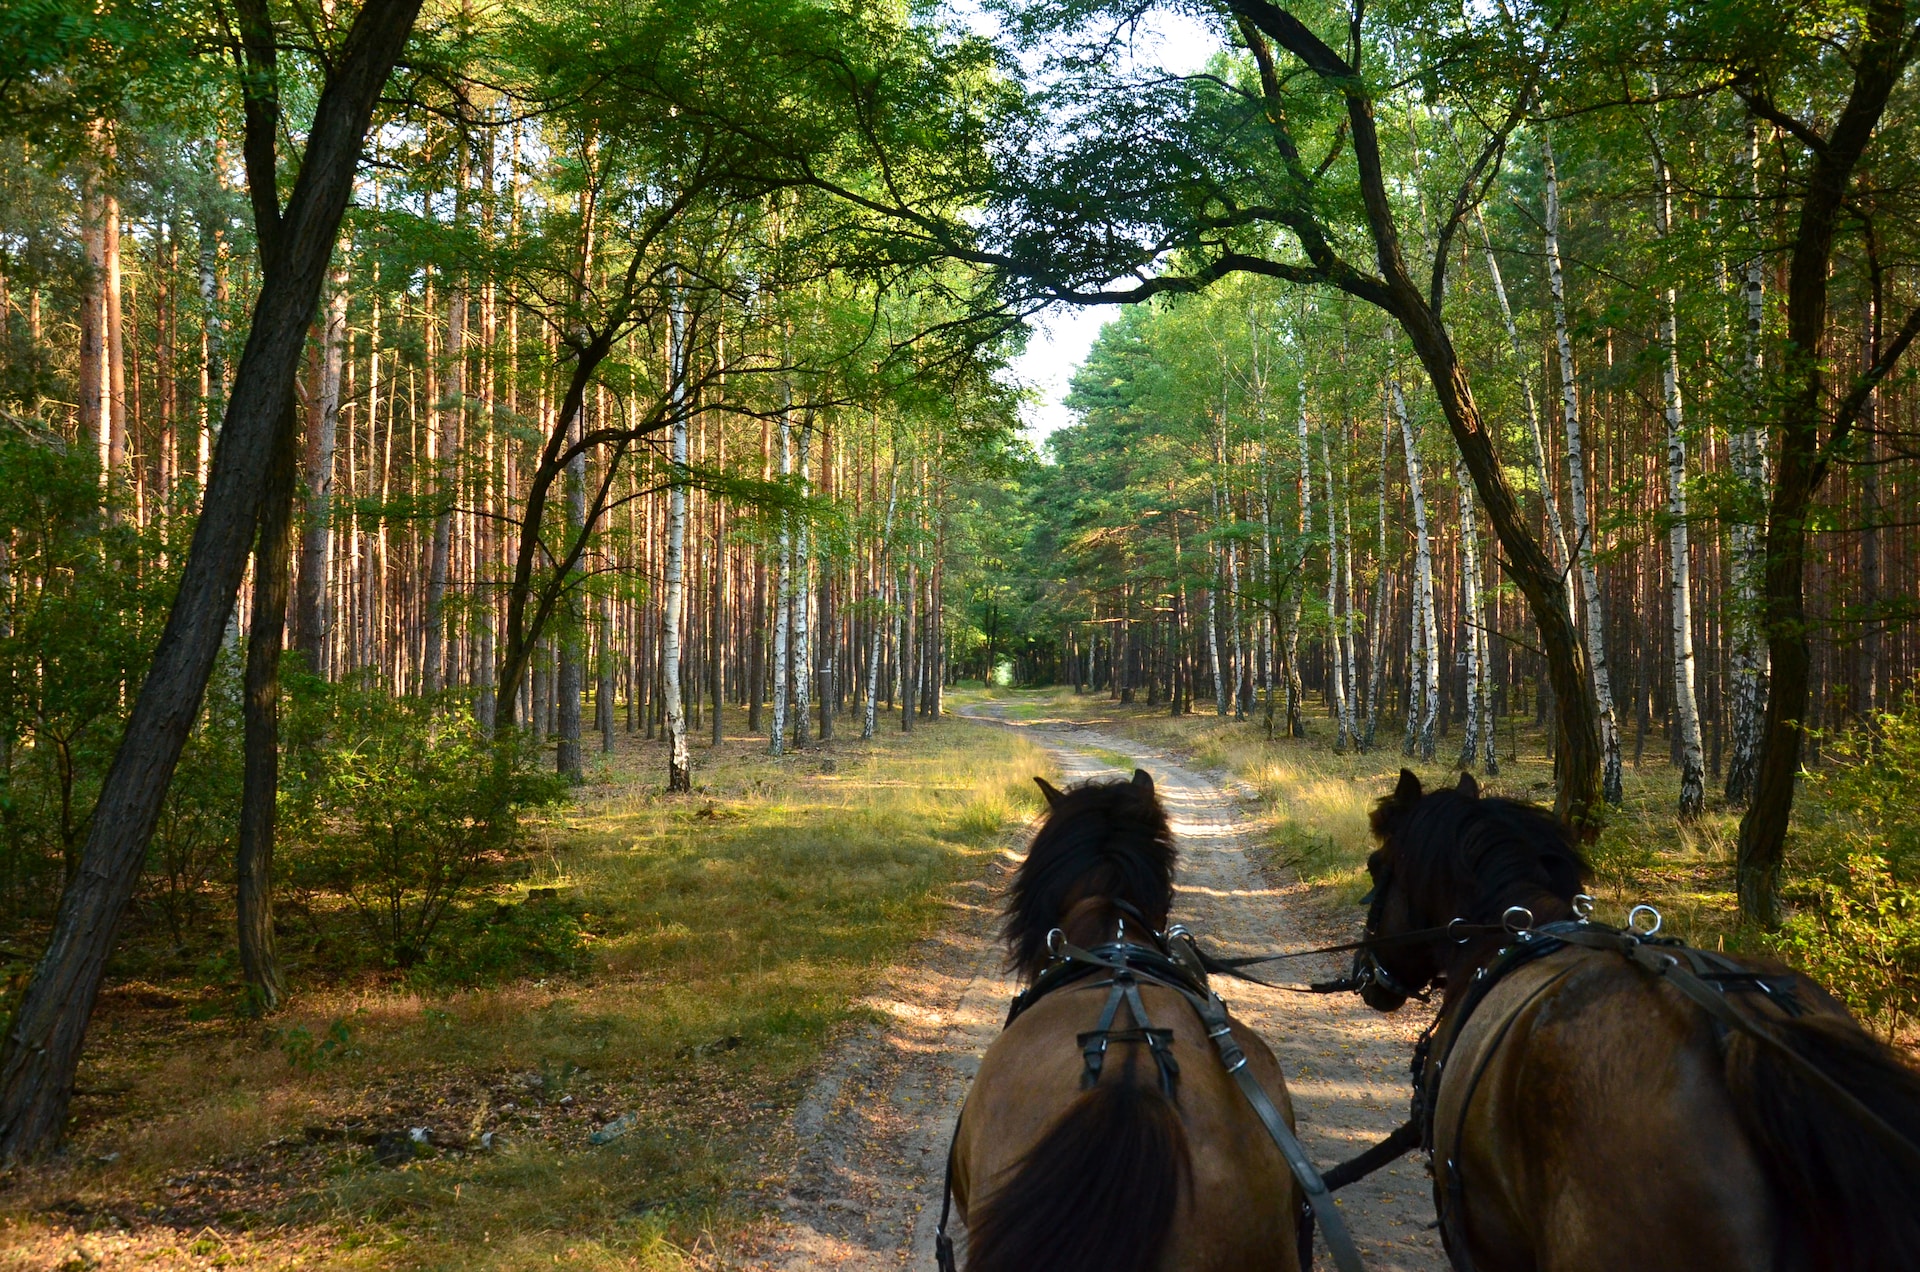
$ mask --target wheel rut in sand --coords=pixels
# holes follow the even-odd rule
[[[1004,974],[993,932],[997,887],[1005,868],[963,892],[943,930],[916,950],[867,1000],[884,1022],[858,1032],[839,1048],[796,1109],[793,1128],[800,1148],[781,1207],[781,1229],[755,1265],[779,1269],[931,1267],[948,1138],[981,1055],[997,1034],[1016,984]],[[1351,938],[1314,910],[1304,885],[1266,878],[1247,846],[1245,803],[1252,793],[1182,765],[1170,754],[1125,737],[1073,726],[1020,724],[998,718],[989,705],[966,713],[1021,729],[1053,754],[1068,782],[1119,773],[1094,752],[1129,755],[1152,774],[1181,847],[1174,915],[1224,956],[1306,949]],[[1271,1044],[1285,1073],[1304,1145],[1322,1170],[1386,1136],[1407,1114],[1407,1059],[1428,1015],[1414,1005],[1390,1017],[1374,1013],[1351,994],[1308,996],[1227,980],[1217,985],[1235,1013]],[[1379,1272],[1439,1272],[1448,1266],[1435,1231],[1429,1181],[1417,1158],[1409,1157],[1339,1192],[1339,1201],[1369,1269]],[[1336,955],[1289,963],[1276,979],[1323,979],[1345,970]],[[1316,1265],[1331,1266],[1323,1246]]]

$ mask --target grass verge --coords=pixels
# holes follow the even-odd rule
[[[894,731],[771,760],[750,737],[696,753],[695,795],[666,799],[660,746],[633,742],[594,765],[579,802],[545,827],[544,850],[529,876],[495,898],[504,917],[527,909],[570,914],[588,936],[579,972],[430,998],[377,982],[297,995],[291,1009],[267,1024],[185,1010],[191,986],[154,983],[115,986],[96,1021],[67,1152],[52,1164],[14,1173],[0,1202],[0,1268],[225,1266],[432,1269],[579,1268],[670,1269],[715,1265],[763,1225],[788,1155],[787,1118],[810,1070],[840,1030],[865,1015],[860,1000],[877,975],[937,922],[950,884],[981,873],[1004,827],[1036,806],[1032,775],[1050,769],[1039,749],[1004,730],[953,719],[904,737]],[[610,1125],[621,1133],[597,1145],[589,1137]]]

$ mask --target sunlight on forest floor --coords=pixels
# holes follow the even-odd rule
[[[188,1022],[165,986],[117,987],[97,1019],[69,1149],[56,1164],[15,1176],[0,1215],[0,1269],[111,1265],[417,1268],[673,1268],[706,1265],[764,1224],[790,1152],[789,1113],[821,1051],[862,1011],[856,1004],[880,970],[936,923],[948,885],[979,874],[1005,827],[1037,805],[1031,775],[1052,768],[1040,750],[1006,731],[956,720],[903,737],[895,728],[772,760],[759,739],[729,740],[721,757],[696,743],[694,795],[665,798],[663,748],[623,737],[612,759],[591,756],[580,801],[552,819],[530,876],[495,897],[501,903],[569,907],[590,934],[586,973],[430,998],[380,984],[295,994],[292,1008],[266,1025],[230,1017]],[[587,1137],[607,1126],[622,1132],[599,1146]]]

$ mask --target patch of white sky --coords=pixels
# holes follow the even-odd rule
[[[1055,304],[1032,318],[1027,346],[1011,367],[1012,378],[1025,392],[1021,415],[1026,435],[1043,454],[1045,438],[1077,420],[1065,403],[1073,378],[1086,359],[1105,324],[1117,316],[1114,305],[1086,306]],[[1219,33],[1187,13],[1152,8],[1135,30],[1125,57],[1132,68],[1182,75],[1200,72],[1223,45]],[[976,0],[948,0],[945,9],[959,22],[981,34],[998,35],[998,20]],[[1040,56],[1024,60],[1033,73],[1039,74]]]

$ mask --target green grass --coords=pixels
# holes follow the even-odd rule
[[[77,1240],[50,1208],[124,1217],[130,1256],[164,1268],[189,1262],[191,1235],[140,1218],[179,1204],[181,1176],[215,1166],[231,1197],[210,1185],[206,1217],[228,1266],[281,1266],[317,1248],[321,1266],[420,1269],[551,1267],[662,1269],[690,1266],[764,1221],[767,1185],[781,1170],[790,1110],[827,1045],[864,1012],[858,1003],[879,974],[940,920],[954,882],[979,876],[1007,830],[1037,808],[1033,774],[1051,769],[1037,748],[1002,729],[956,721],[771,760],[749,739],[695,754],[697,792],[667,799],[659,745],[636,745],[597,767],[578,804],[547,826],[544,852],[502,901],[545,887],[592,933],[582,974],[428,998],[375,983],[297,996],[273,1028],[322,1035],[339,1020],[352,1043],[310,1071],[290,1063],[277,1035],[233,1018],[201,1022],[122,1012],[98,1031],[80,1086],[117,1093],[107,1106],[84,1101],[68,1159],[21,1178],[6,1200],[3,1266],[52,1266]],[[497,1137],[491,1152],[441,1155],[390,1170],[335,1131],[415,1125]],[[640,1129],[603,1147],[585,1141],[603,1117],[639,1112]],[[279,1173],[298,1181],[280,1190],[247,1184]],[[304,1127],[321,1127],[322,1142],[308,1146]]]

